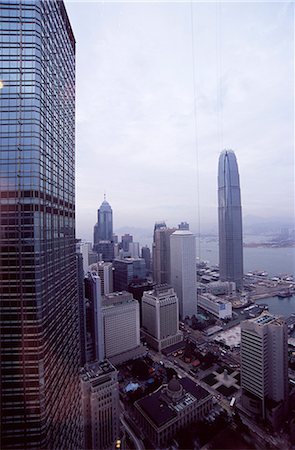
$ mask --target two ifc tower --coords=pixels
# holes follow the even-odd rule
[[[238,167],[236,157],[232,150],[224,150],[220,155],[218,169],[218,212],[219,234],[219,269],[221,281],[231,281],[236,283],[237,290],[241,291],[243,287],[243,246],[242,223],[240,185]]]

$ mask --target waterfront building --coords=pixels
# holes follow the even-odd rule
[[[220,155],[218,169],[218,206],[219,240],[219,259],[220,281],[232,281],[236,283],[236,288],[241,291],[243,287],[243,245],[241,201],[239,173],[235,153],[231,150],[224,150]]]
[[[81,381],[84,439],[84,443],[83,448],[91,450],[102,449],[100,450],[114,448],[114,443],[119,436],[120,416],[119,396],[118,373],[114,366],[109,361],[105,360],[100,362],[88,363],[82,368],[80,377]]]
[[[219,319],[225,319],[232,318],[232,303],[226,300],[220,298],[210,293],[204,293],[198,295],[198,306],[217,317]]]
[[[134,299],[131,293],[125,292],[118,292],[109,294],[103,297],[102,302],[103,329],[104,335],[104,349],[105,357],[109,359],[115,364],[122,362],[142,353],[142,347],[140,344],[140,330],[139,309],[139,305],[138,301]]]
[[[233,282],[223,281],[225,282],[219,281],[212,281],[207,284],[206,285],[206,291],[214,295],[231,295],[235,294],[236,290],[235,283]]]
[[[196,273],[196,252],[195,237],[189,230],[177,230],[170,237],[171,276],[171,283],[177,295],[179,302],[179,311],[181,319],[197,314],[197,296]]]
[[[175,436],[176,432],[192,423],[199,421],[206,417],[213,407],[212,396],[209,392],[197,384],[189,378],[185,377],[178,379],[174,376],[167,385],[161,386],[158,390],[135,402],[135,419],[138,425],[151,442],[155,448],[166,448],[169,441]]]
[[[144,292],[142,300],[142,332],[148,344],[150,345],[158,351],[161,351],[162,349],[180,342],[183,338],[183,334],[179,330],[179,310],[178,299],[174,289],[167,285],[159,285],[161,286],[156,286],[154,290]]]
[[[146,275],[146,268],[144,259],[140,258],[127,258],[123,259],[115,259],[113,263],[114,271],[114,289],[116,292],[119,291],[127,290],[130,283],[136,280],[140,280],[145,279]]]
[[[86,309],[86,354],[85,358],[87,362],[100,361],[105,358],[103,324],[102,307],[101,284],[100,278],[96,272],[88,272],[84,280],[85,289]]]
[[[154,227],[153,244],[153,279],[156,284],[163,284],[170,283],[171,270],[170,263],[170,235],[177,229],[173,228],[171,229],[166,226],[165,222],[157,222]]]
[[[288,406],[288,337],[286,321],[282,318],[271,315],[267,312],[263,312],[259,317],[241,322],[241,376],[242,398],[242,407],[251,415],[255,418],[260,418],[270,422],[273,427],[277,428],[284,419]]]
[[[79,308],[77,282],[75,228],[75,40],[63,1],[1,1],[0,17],[1,55],[0,150],[1,166],[0,179],[1,226],[0,241],[1,264],[0,285],[0,334],[1,394],[0,449],[82,448],[79,374],[80,358],[79,325]]]

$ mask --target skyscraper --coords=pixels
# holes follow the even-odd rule
[[[285,320],[279,317],[273,316],[267,312],[256,318],[241,322],[241,372],[242,406],[255,416],[268,420],[276,428],[280,423],[284,417],[288,403],[288,339],[287,326]]]
[[[94,227],[94,245],[99,243],[99,241],[112,241],[113,233],[113,216],[112,209],[109,203],[108,203],[105,198],[98,210],[97,216],[98,218],[96,225]]]
[[[14,0],[1,3],[1,76],[0,155],[1,159],[0,190],[1,225],[0,240],[1,268],[0,280],[1,362],[1,449],[80,448],[82,444],[79,372],[80,357],[79,332],[79,312],[75,248],[75,40],[63,1],[35,1]]]
[[[168,285],[162,285],[156,287],[154,290],[145,292],[143,293],[142,304],[142,331],[148,343],[149,344],[158,351],[160,351],[164,348],[175,344],[179,342],[183,339],[183,334],[179,330],[179,304],[177,296],[173,288]]]
[[[180,316],[183,320],[187,316],[191,317],[197,313],[197,297],[196,274],[196,252],[195,237],[189,230],[176,230],[170,237],[171,276],[171,283],[177,295],[179,302],[179,310]]]
[[[239,173],[236,157],[232,150],[224,150],[220,155],[219,159],[218,174],[218,208],[219,230],[219,259],[220,281],[235,281],[237,290],[242,290],[243,286],[243,247],[241,203]]]
[[[163,284],[170,283],[170,237],[172,233],[177,229],[175,228],[167,228],[165,222],[157,222],[154,227],[153,244],[152,252],[153,262],[153,279],[156,284]]]

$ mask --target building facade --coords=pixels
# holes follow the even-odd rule
[[[232,150],[224,150],[220,155],[218,169],[218,212],[219,234],[219,259],[220,281],[232,281],[236,283],[237,290],[242,290],[243,286],[243,243],[241,199],[239,174],[237,162],[235,154]]]
[[[100,361],[105,358],[103,323],[102,306],[101,285],[101,281],[96,272],[88,272],[84,280],[85,291],[86,326],[86,362]]]
[[[112,209],[109,203],[108,203],[105,198],[98,210],[97,217],[98,219],[96,224],[94,227],[94,246],[100,241],[112,241],[113,233],[113,214]]]
[[[113,263],[114,271],[114,289],[117,293],[117,291],[122,291],[127,290],[130,283],[136,280],[141,280],[145,279],[146,275],[146,268],[144,259],[140,258],[126,258],[124,259],[115,259]]]
[[[183,320],[186,316],[190,317],[197,313],[197,296],[196,273],[196,250],[195,237],[189,230],[177,230],[170,236],[171,278],[171,283],[177,295],[179,302],[179,310],[180,316]]]
[[[226,300],[220,298],[210,293],[204,293],[198,295],[198,306],[202,308],[215,316],[219,319],[225,319],[232,318],[232,303]]]
[[[142,300],[142,331],[148,344],[150,345],[158,351],[160,351],[164,348],[180,342],[183,338],[183,334],[179,330],[179,308],[177,295],[169,285],[162,285],[156,287],[151,291],[144,292]]]
[[[276,429],[284,418],[288,404],[288,397],[289,393],[288,386],[288,334],[286,322],[283,318],[270,315],[267,311],[256,318],[241,322],[241,376],[242,398],[242,405],[252,416],[269,421]]]
[[[75,238],[75,40],[63,1],[1,1],[1,80],[0,151],[1,163],[0,186],[1,229],[0,238],[1,268],[0,286],[1,354],[1,449],[81,448],[79,367],[80,363],[79,328],[79,310],[76,271]]]
[[[109,361],[105,360],[104,361],[87,364],[81,371],[81,377],[82,403],[84,434],[84,443],[83,448],[91,450],[102,449],[110,449],[114,448],[115,441],[119,436],[120,414],[119,397],[118,374],[114,366]]]
[[[152,250],[153,266],[153,279],[155,283],[160,285],[170,283],[171,272],[170,259],[170,237],[172,233],[177,229],[175,228],[167,228],[165,222],[159,222],[154,225],[153,246]]]
[[[100,261],[99,262],[91,265],[91,269],[92,273],[93,271],[97,273],[100,279],[101,285],[101,295],[105,295],[113,292],[114,290],[113,277],[113,267],[112,263],[108,262]]]
[[[113,361],[117,361],[118,358],[113,358],[121,355],[124,361],[124,354],[127,354],[140,347],[140,329],[139,308],[139,304],[137,300],[134,300],[132,294],[125,292],[120,292],[118,293],[112,293],[103,297],[102,306],[104,342],[104,349],[105,357]]]

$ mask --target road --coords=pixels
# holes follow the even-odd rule
[[[127,432],[134,443],[136,450],[145,450],[145,448],[142,441],[137,437],[126,421],[124,415],[122,414],[120,418],[122,424]]]

